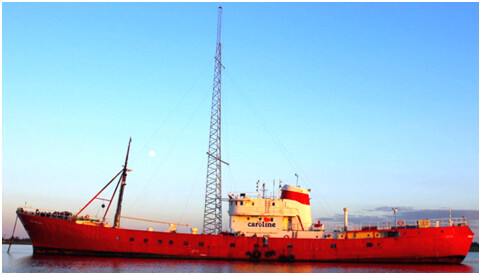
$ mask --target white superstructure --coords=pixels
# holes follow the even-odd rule
[[[253,197],[248,197],[245,193],[235,194],[229,194],[229,204],[230,226],[231,231],[240,235],[251,236],[264,236],[290,238],[294,237],[301,238],[322,238],[324,230],[324,226],[319,223],[313,224],[312,219],[309,198],[309,190],[294,186],[284,185],[281,190],[281,194],[280,198]]]

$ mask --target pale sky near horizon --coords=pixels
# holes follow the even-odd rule
[[[273,180],[295,185],[295,172],[302,187],[311,188],[313,217],[331,218],[342,213],[342,207],[349,207],[352,216],[383,216],[375,210],[381,207],[399,207],[407,211],[451,209],[479,212],[479,56],[478,3],[223,3],[223,10],[223,128],[223,158],[231,165],[223,168],[223,197],[229,192],[254,192],[257,179],[265,183],[271,193]],[[2,217],[3,234],[11,235],[16,207],[25,203],[36,208],[77,211],[121,169],[129,137],[133,139],[128,180],[123,210],[125,215],[201,225],[203,215],[208,135],[216,34],[217,3],[2,3],[2,38]],[[100,201],[87,210],[93,215],[100,213]]]

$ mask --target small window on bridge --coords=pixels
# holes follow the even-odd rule
[[[331,247],[332,248],[336,248],[336,244],[331,244],[330,248]]]

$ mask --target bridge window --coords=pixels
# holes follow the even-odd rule
[[[230,247],[235,247],[235,243],[230,243]]]
[[[184,245],[187,246],[188,245],[188,241],[184,241]]]
[[[330,248],[331,247],[332,248],[336,248],[336,244],[331,244]]]
[[[200,246],[204,246],[204,243],[203,242],[199,242],[198,245]]]
[[[162,244],[162,240],[158,240],[158,244]]]
[[[366,243],[366,247],[373,247],[373,243],[372,243],[368,242],[370,243]]]
[[[134,242],[134,238],[130,238],[131,243],[133,240]]]
[[[173,245],[173,240],[169,240],[169,245]]]
[[[148,239],[144,239],[144,243],[147,243],[148,241]]]
[[[289,244],[288,243],[287,248],[293,248],[293,244]]]

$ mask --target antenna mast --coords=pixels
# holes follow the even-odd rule
[[[117,208],[114,220],[114,228],[119,228],[120,226],[121,209],[122,205],[123,196],[124,190],[126,183],[127,172],[132,171],[128,169],[127,170],[127,166],[129,155],[131,140],[131,138],[130,138],[128,147],[127,154],[124,166],[122,173],[121,180],[120,192],[119,195]]]
[[[211,112],[210,127],[208,159],[206,185],[206,189],[204,215],[203,234],[219,234],[222,230],[222,224],[221,185],[222,180],[221,173],[221,145],[221,74],[223,66],[221,62],[221,33],[222,7],[220,6],[218,9],[217,36],[214,74]]]

